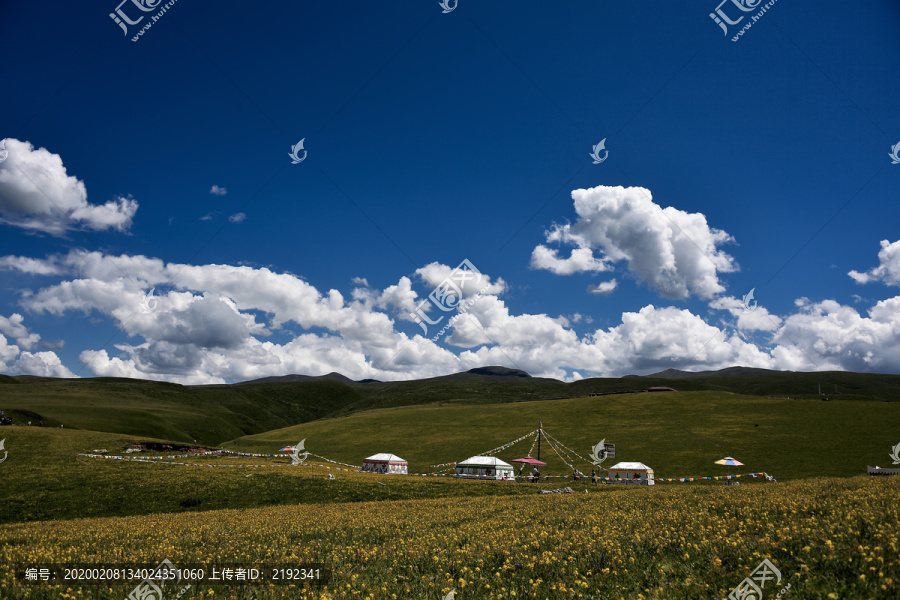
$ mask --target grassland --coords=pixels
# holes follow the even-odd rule
[[[401,384],[360,384],[329,380],[192,387],[112,379],[78,382],[32,378],[0,378],[0,406],[18,422],[44,420],[46,427],[0,427],[8,458],[0,466],[0,598],[124,598],[131,588],[28,586],[13,578],[12,565],[24,561],[190,563],[209,561],[327,561],[335,567],[330,585],[313,589],[219,587],[190,589],[182,598],[270,599],[275,598],[440,598],[453,588],[460,598],[723,598],[765,557],[780,567],[791,598],[898,598],[898,478],[856,477],[869,464],[890,465],[889,451],[900,439],[900,403],[894,401],[897,378],[846,374],[843,394],[829,398],[773,393],[786,385],[783,374],[665,381],[683,391],[584,397],[584,393],[651,385],[646,379],[596,380],[571,384],[526,378],[470,376]],[[313,457],[305,467],[290,467],[287,458],[209,457],[174,459],[191,465],[114,461],[77,456],[100,448],[117,455],[138,442],[185,443],[267,454],[305,438],[308,451],[355,466],[373,452],[392,452],[409,460],[411,472],[449,472],[431,465],[465,459],[533,431],[541,421],[546,431],[582,457],[602,438],[616,444],[617,455],[603,466],[622,460],[645,462],[664,478],[762,472],[778,477],[777,485],[749,479],[736,488],[710,482],[666,483],[650,488],[579,483],[571,495],[541,496],[538,491],[572,485],[569,466],[543,441],[544,473],[560,476],[538,484],[462,481],[447,477],[382,476],[358,473]],[[497,454],[506,461],[536,450],[529,438]],[[726,454],[739,458],[746,466],[729,468],[712,464]],[[757,395],[727,390],[738,381]],[[154,451],[139,455],[180,454],[180,450]],[[586,473],[590,464],[575,462]]]
[[[866,464],[889,464],[888,454],[900,429],[900,404],[838,400],[791,400],[708,391],[649,394],[634,394],[508,404],[423,406],[365,412],[338,419],[327,419],[240,438],[224,446],[262,453],[305,438],[307,450],[353,465],[374,452],[391,452],[408,460],[413,470],[427,473],[429,465],[458,461],[498,446],[536,428],[541,421],[547,431],[584,457],[602,437],[616,444],[616,457],[603,466],[620,460],[645,462],[661,477],[713,475],[728,472],[712,463],[725,455],[735,456],[746,465],[741,472],[765,471],[784,479],[823,476],[849,476],[864,473]],[[549,464],[545,471],[565,474],[571,471],[544,442],[541,457]],[[497,455],[508,460],[525,455],[532,447],[527,441]],[[589,473],[589,463],[575,465]]]
[[[493,486],[444,478],[393,477],[384,485],[385,478],[365,475],[350,480],[345,472],[315,466],[291,467],[289,459],[224,458],[178,459],[210,466],[189,466],[96,459],[75,456],[80,452],[104,449],[118,455],[136,440],[130,437],[93,432],[30,427],[0,428],[0,436],[6,436],[7,461],[0,463],[0,523],[188,512],[282,505],[534,493],[523,486]],[[336,481],[326,481],[327,473],[340,473]],[[257,468],[233,466],[246,464],[263,465]],[[146,452],[132,456],[159,454]]]
[[[426,406],[374,410],[340,418],[326,419],[241,438],[224,445],[230,449],[268,454],[306,437],[306,449],[337,461],[359,465],[363,457],[378,452],[392,452],[409,460],[411,472],[449,472],[430,465],[458,461],[501,445],[533,430],[541,420],[546,430],[583,457],[603,437],[617,445],[617,456],[604,466],[620,460],[640,460],[654,468],[658,478],[768,472],[782,481],[819,476],[844,477],[864,473],[866,464],[889,465],[888,453],[900,429],[900,403],[850,401],[786,400],[712,392],[680,392],[676,394],[645,394],[499,404]],[[291,469],[286,459],[222,458],[181,460],[211,465],[244,464],[266,465],[259,468],[199,467],[99,460],[75,456],[99,448],[118,455],[140,437],[61,428],[9,427],[0,429],[10,456],[0,467],[4,484],[0,489],[0,522],[150,514],[278,505],[434,498],[475,495],[535,493],[524,485],[480,486],[439,477],[390,477],[385,487],[370,477],[351,482],[342,479],[323,486],[324,476],[340,467]],[[541,456],[548,464],[543,474],[567,475],[571,472],[544,440]],[[532,451],[532,441],[525,440],[497,455],[509,461]],[[723,468],[712,463],[726,454],[744,461],[745,467]],[[541,487],[561,487],[565,479],[551,479]],[[590,464],[576,463],[583,472],[590,472]],[[151,455],[177,453],[156,450]]]
[[[278,598],[359,599],[438,598],[455,589],[458,599],[568,598],[724,598],[765,558],[781,572],[780,582],[770,581],[764,589],[766,599],[787,588],[784,597],[795,599],[894,599],[900,594],[900,510],[896,501],[900,490],[900,478],[820,479],[734,488],[599,486],[584,494],[305,505],[173,515],[0,525],[0,594],[9,599],[59,600],[77,598],[122,599],[135,584],[92,587],[72,583],[30,584],[14,578],[13,569],[35,564],[93,563],[98,564],[157,563],[167,558],[177,566],[204,562],[208,568],[264,562],[282,564],[326,563],[334,570],[329,584],[313,588],[194,586],[185,592],[183,599],[217,598],[266,600]]]
[[[341,417],[372,409],[445,404],[472,405],[499,404],[582,397],[592,393],[638,390],[655,385],[670,385],[682,391],[709,390],[735,394],[816,400],[818,383],[832,400],[868,402],[895,402],[900,400],[900,376],[850,373],[788,373],[769,372],[734,376],[707,376],[674,380],[655,378],[588,379],[572,383],[540,378],[476,375],[469,373],[415,381],[383,383],[364,383],[327,379],[296,382],[265,382],[234,385],[185,386],[169,383],[115,378],[59,379],[32,377],[0,377],[0,406],[19,423],[43,421],[49,425],[169,439],[183,443],[218,444],[240,437],[325,418]],[[832,393],[836,385],[839,395]]]
[[[291,384],[270,384],[258,386],[184,386],[170,383],[111,378],[77,379],[58,379],[23,377],[14,379],[18,384],[0,383],[0,407],[19,424],[44,420],[45,425],[151,437],[186,443],[215,444],[240,436],[321,418],[359,400],[358,394],[351,388],[336,381],[325,380]]]

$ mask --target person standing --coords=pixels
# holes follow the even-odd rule
[[[538,469],[536,465],[531,472],[532,479],[532,483],[537,483],[539,479],[540,475],[540,474]]]

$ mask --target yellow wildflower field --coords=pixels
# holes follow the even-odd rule
[[[16,573],[30,565],[153,563],[234,565],[264,562],[283,565],[327,564],[331,571],[328,582],[306,587],[194,585],[186,589],[163,586],[163,600],[180,599],[349,599],[442,598],[454,590],[456,599],[583,598],[725,598],[767,558],[781,576],[763,581],[763,598],[900,598],[900,477],[859,477],[851,479],[817,479],[783,483],[734,486],[667,484],[652,487],[625,486],[611,493],[589,485],[575,488],[576,493],[302,505],[147,516],[30,523],[0,526],[0,595],[4,598],[55,599],[126,598],[136,585],[84,586],[27,582]]]

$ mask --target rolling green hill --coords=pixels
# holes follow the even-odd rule
[[[188,443],[215,444],[240,436],[313,420],[330,414],[361,399],[354,389],[339,382],[329,380],[311,381],[300,384],[280,383],[240,386],[231,385],[183,386],[177,384],[117,378],[73,379],[17,378],[19,385],[0,385],[0,408],[17,423],[44,421],[46,425],[146,436]]]
[[[430,465],[459,461],[502,445],[534,430],[541,421],[546,432],[583,458],[602,437],[616,445],[616,457],[603,464],[606,468],[619,461],[643,461],[664,478],[767,472],[782,481],[821,476],[845,477],[865,473],[866,464],[888,466],[890,448],[900,440],[900,403],[852,400],[786,399],[711,391],[628,394],[541,401],[473,404],[450,402],[363,411],[239,437],[224,445],[231,449],[269,454],[305,438],[307,451],[355,466],[367,455],[388,451],[408,459],[411,472],[449,472]],[[447,477],[378,476],[349,472],[338,465],[290,467],[286,458],[189,458],[175,462],[202,462],[201,467],[92,459],[76,455],[102,448],[115,455],[147,436],[61,428],[0,427],[10,457],[0,465],[0,522],[129,515],[293,504],[482,495],[533,494],[537,488],[571,486],[569,466],[559,458],[545,437],[541,445],[542,474],[561,476],[533,487],[529,484],[460,481]],[[202,415],[212,399],[195,397],[195,406],[154,398],[139,411],[134,400],[127,404],[130,419],[151,418],[162,426],[171,417],[174,432],[194,418],[204,425],[215,423]],[[114,418],[97,416],[113,408],[87,399],[81,412],[70,408],[70,414],[109,426],[119,426]],[[507,461],[537,450],[528,438],[496,454]],[[722,467],[712,463],[728,454],[746,463],[744,467]],[[592,467],[584,461],[574,464],[587,474]],[[143,454],[180,454],[178,449]],[[328,472],[339,475],[335,482],[324,479]],[[232,417],[219,406],[223,422]],[[160,434],[158,442],[173,439]],[[323,463],[312,456],[308,463]]]
[[[325,418],[345,416],[372,409],[424,405],[446,405],[499,404],[581,397],[591,394],[640,390],[650,386],[668,385],[683,391],[711,390],[749,395],[818,400],[817,389],[819,382],[831,400],[896,402],[900,397],[900,376],[838,372],[820,373],[797,373],[741,371],[739,375],[716,374],[676,379],[653,377],[598,378],[569,383],[527,376],[524,372],[498,367],[488,367],[454,375],[414,381],[358,383],[334,374],[314,379],[249,382],[231,385],[185,386],[169,383],[117,378],[63,379],[0,376],[0,407],[18,423],[45,421],[46,425],[149,436],[188,443],[218,444],[235,438]]]
[[[631,394],[509,404],[425,406],[375,410],[339,418],[327,419],[245,437],[226,443],[226,447],[257,452],[271,452],[306,437],[306,450],[335,460],[358,465],[365,456],[388,451],[409,460],[412,472],[432,472],[430,465],[458,461],[498,447],[531,431],[542,421],[547,432],[583,457],[588,456],[591,447],[603,438],[616,445],[616,457],[604,463],[605,468],[618,461],[641,461],[653,467],[659,477],[701,476],[764,471],[781,478],[803,478],[817,476],[849,476],[865,473],[866,464],[890,464],[889,449],[900,440],[900,403],[805,399],[789,400],[711,391]],[[542,445],[542,459],[549,463],[544,472],[566,474],[572,472],[545,441]],[[531,450],[531,441],[524,441],[497,454],[506,460],[523,456]],[[712,464],[726,455],[735,456],[747,466],[728,469]],[[588,473],[590,465],[582,461],[575,466]]]
[[[356,473],[334,471],[314,466],[292,467],[288,458],[270,459],[207,457],[177,459],[169,462],[200,462],[204,466],[197,466],[88,458],[77,454],[101,450],[120,455],[138,439],[129,436],[80,430],[31,427],[2,427],[0,436],[5,442],[6,459],[0,465],[0,523],[76,519],[81,518],[191,512],[283,505],[311,504],[469,496],[517,495],[536,492],[526,486],[493,485],[489,482],[465,482],[448,478],[394,478],[386,485],[379,484],[384,478]],[[179,454],[184,451],[176,448],[129,455],[135,457]],[[329,472],[339,473],[335,481],[325,479]],[[257,468],[233,465],[263,465]]]

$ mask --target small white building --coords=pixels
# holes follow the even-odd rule
[[[646,485],[654,485],[654,471],[648,466],[640,462],[619,462],[608,469],[608,476],[613,483],[620,483]]]
[[[363,459],[362,468],[363,472],[370,472],[384,474],[408,474],[408,465],[407,461],[393,454],[387,453],[379,453]]]
[[[462,462],[458,463],[455,468],[455,477],[473,479],[481,479],[507,481],[515,481],[514,468],[509,464],[495,457],[483,456],[474,456]]]

